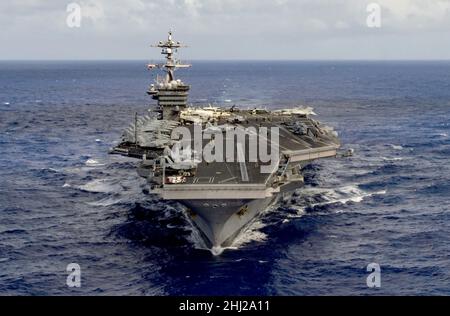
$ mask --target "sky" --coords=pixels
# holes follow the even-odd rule
[[[359,59],[396,60],[450,59],[450,0],[219,0],[85,0],[81,1],[51,0],[1,0],[0,8],[0,59],[66,60],[81,59],[142,59],[158,58],[159,54],[150,45],[166,38],[169,29],[173,31],[175,39],[185,43],[190,47],[181,51],[183,59],[194,60],[208,59],[241,60],[355,60]],[[69,27],[67,23],[67,6],[74,1],[81,9],[80,27]],[[367,6],[372,3],[378,4],[380,9],[380,27],[368,27],[367,18],[371,13],[367,11]]]

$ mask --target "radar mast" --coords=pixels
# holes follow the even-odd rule
[[[162,119],[173,120],[179,120],[179,114],[181,110],[187,107],[187,99],[190,86],[184,84],[180,79],[176,80],[174,74],[175,70],[179,68],[187,68],[192,65],[182,64],[179,60],[175,58],[175,54],[180,47],[188,47],[178,42],[173,40],[171,31],[169,31],[167,41],[161,41],[151,47],[157,47],[162,49],[161,54],[165,55],[166,63],[158,64],[148,64],[148,69],[158,68],[159,69],[163,69],[166,73],[165,79],[161,80],[157,77],[156,84],[151,85],[147,93],[152,96],[152,98],[158,101],[158,110],[162,115]]]
[[[187,47],[178,41],[174,41],[172,37],[172,31],[169,31],[167,41],[161,41],[157,44],[150,47],[157,47],[162,48],[161,54],[165,56],[166,62],[163,64],[149,64],[148,67],[150,69],[156,68],[163,69],[167,74],[165,81],[167,83],[169,83],[175,79],[174,75],[174,71],[178,68],[188,68],[192,66],[188,64],[182,64],[179,60],[175,58],[175,53],[177,53],[178,48]]]

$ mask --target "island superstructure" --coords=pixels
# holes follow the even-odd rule
[[[256,108],[244,109],[234,106],[230,108],[207,106],[192,107],[187,104],[190,86],[175,77],[175,69],[190,67],[175,58],[176,50],[184,45],[174,40],[170,31],[168,38],[154,46],[161,48],[166,60],[164,64],[149,64],[148,69],[162,69],[165,74],[163,78],[157,77],[156,82],[149,87],[148,93],[157,102],[157,106],[149,110],[148,115],[136,116],[134,121],[124,132],[121,142],[111,152],[141,159],[138,169],[139,175],[147,179],[151,193],[156,194],[164,200],[178,201],[201,234],[209,248],[214,251],[231,245],[238,234],[242,233],[252,220],[277,201],[280,195],[289,194],[303,185],[302,167],[316,159],[336,156],[339,145],[337,134],[333,129],[313,119],[313,109],[308,107],[270,110]],[[267,152],[265,159],[254,158],[262,152]]]

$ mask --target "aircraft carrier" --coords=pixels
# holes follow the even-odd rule
[[[261,213],[277,201],[278,197],[291,192],[303,185],[302,167],[316,159],[336,156],[339,145],[337,134],[332,128],[313,119],[314,111],[309,106],[270,110],[257,108],[198,106],[188,106],[188,94],[191,87],[173,75],[176,69],[190,67],[175,58],[175,54],[182,44],[174,40],[170,31],[168,38],[154,46],[162,49],[166,62],[159,64],[149,64],[148,69],[161,69],[164,73],[163,77],[158,76],[147,92],[158,103],[142,116],[135,115],[134,122],[125,130],[120,143],[110,152],[140,159],[138,174],[147,179],[150,192],[165,200],[177,201],[185,206],[186,212],[213,253],[219,253],[221,249],[231,245],[236,237]]]

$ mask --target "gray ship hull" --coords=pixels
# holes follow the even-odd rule
[[[188,208],[188,212],[191,219],[200,231],[206,242],[208,247],[213,250],[230,246],[242,230],[257,216],[277,201],[277,195],[263,199],[246,200],[242,199],[219,199],[213,200],[209,199],[189,200],[179,201]]]
[[[296,180],[281,187],[280,193],[263,199],[204,199],[182,200],[181,203],[188,208],[188,214],[206,242],[207,246],[213,251],[222,248],[230,246],[239,234],[243,232],[248,225],[260,214],[278,201],[280,196],[290,193],[303,185],[303,178]]]

